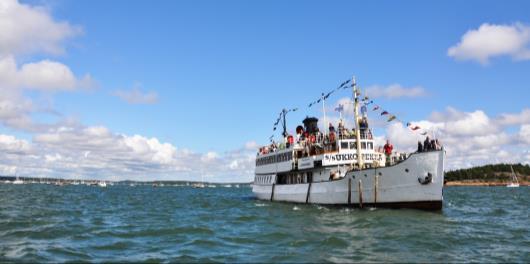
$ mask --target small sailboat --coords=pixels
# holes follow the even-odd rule
[[[201,174],[201,181],[199,182],[197,182],[193,184],[192,185],[193,188],[205,188],[206,186],[205,182],[204,184],[204,179],[202,173]]]
[[[12,184],[18,184],[16,185],[20,184],[24,184],[24,183],[21,179],[20,180],[18,176],[16,176],[16,180],[12,182],[14,183]]]
[[[107,185],[105,181],[100,181],[100,183],[99,181],[97,185],[100,187],[107,187]]]
[[[24,184],[24,180],[23,182],[19,177],[15,171],[16,179],[17,180],[13,181],[13,184],[18,184],[16,185],[23,184]]]
[[[515,172],[514,171],[512,165],[511,167],[510,165],[511,169],[512,182],[507,185],[507,187],[511,187],[511,188],[515,187],[519,187],[520,186]]]
[[[195,188],[205,188],[206,186],[204,183],[200,182],[201,183],[196,183],[192,184],[192,187]]]

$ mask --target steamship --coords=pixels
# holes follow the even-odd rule
[[[314,117],[308,117],[303,120],[303,126],[297,126],[295,135],[289,135],[286,130],[286,110],[282,111],[283,127],[283,137],[282,142],[261,147],[256,156],[255,176],[252,186],[252,190],[257,199],[264,200],[310,204],[341,205],[361,208],[366,207],[412,208],[430,210],[441,210],[443,198],[444,168],[445,150],[441,147],[410,153],[402,153],[396,152],[386,153],[380,148],[376,148],[366,111],[359,112],[359,108],[362,103],[361,93],[353,78],[350,86],[353,90],[354,128],[349,130],[340,122],[337,130],[332,129],[321,132],[318,125],[319,120]]]

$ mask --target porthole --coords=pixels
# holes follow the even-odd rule
[[[407,169],[406,167],[405,172],[407,172],[408,174],[409,170],[408,167]]]
[[[367,174],[364,174],[365,177],[367,177]]]
[[[378,176],[382,176],[382,173],[381,172],[377,173],[380,175]]]

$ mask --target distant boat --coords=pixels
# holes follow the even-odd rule
[[[510,164],[511,170],[512,182],[507,185],[507,187],[518,187],[520,186],[515,172],[514,171],[512,166]]]
[[[64,186],[65,184],[65,183],[61,181],[57,181],[53,184],[57,186]]]
[[[23,182],[21,179],[20,180],[18,176],[16,176],[16,180],[12,182],[14,183],[12,184],[18,184],[16,185],[23,184],[24,184],[24,180]]]
[[[202,183],[198,183],[192,184],[193,189],[194,188],[205,188],[206,186],[205,184],[201,182]]]
[[[204,181],[204,179],[202,173],[201,174],[201,181],[197,183],[192,184],[192,187],[195,188],[203,188],[207,187],[207,186]]]
[[[98,182],[98,186],[101,187],[107,187],[107,185],[105,181],[100,181],[102,182]]]
[[[18,171],[18,167],[15,171],[16,180],[11,183],[14,184],[18,184],[16,185],[23,184],[25,184],[23,183],[25,182],[20,179],[19,178],[17,171]]]

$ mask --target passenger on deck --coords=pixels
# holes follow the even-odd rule
[[[384,146],[384,150],[386,157],[386,161],[387,165],[390,165],[390,157],[392,153],[393,149],[393,145],[391,144],[390,144],[389,140],[387,140],[385,145]]]
[[[423,147],[421,141],[418,141],[418,147],[417,152],[422,152],[423,151]]]
[[[424,151],[429,151],[430,149],[430,140],[428,136],[427,136],[424,142]]]
[[[368,127],[368,122],[366,118],[367,117],[362,117],[362,118],[359,123],[360,129],[367,129]]]
[[[333,123],[329,123],[329,131],[330,133],[334,133],[335,131],[335,129],[333,125],[331,124]]]
[[[441,144],[439,142],[437,138],[435,141],[435,144],[436,150],[441,150],[442,148]]]
[[[433,138],[430,142],[431,151],[432,150],[437,150],[436,144],[434,139]]]
[[[338,128],[338,133],[339,139],[342,139],[344,136],[344,129],[345,129],[342,123],[342,121],[339,121]]]

